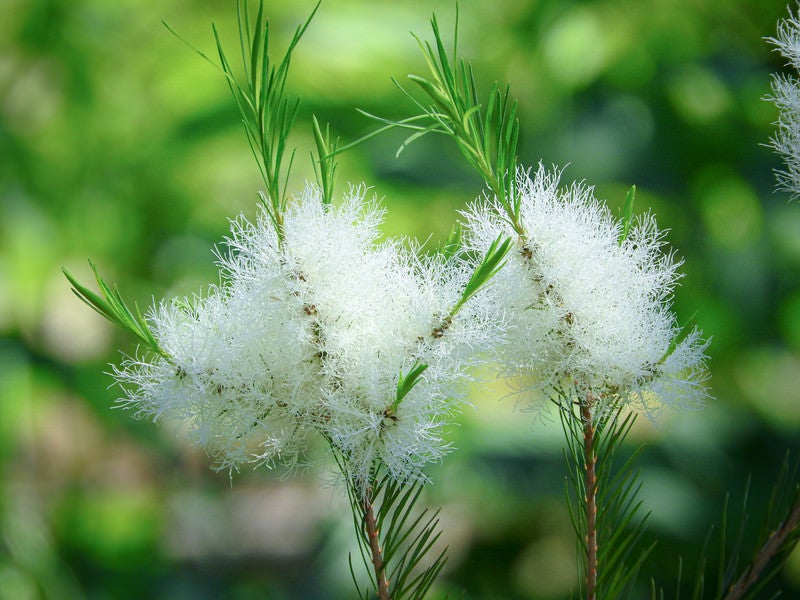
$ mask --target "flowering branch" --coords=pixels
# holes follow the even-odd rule
[[[452,60],[445,51],[436,17],[431,20],[434,43],[419,42],[428,67],[428,77],[409,76],[425,95],[424,103],[403,90],[422,113],[399,121],[381,119],[383,123],[414,130],[406,144],[431,131],[451,137],[490,190],[487,198],[468,209],[466,247],[477,255],[492,251],[504,234],[510,242],[503,267],[487,291],[488,299],[504,317],[510,342],[503,348],[510,375],[533,375],[541,388],[552,390],[563,411],[576,490],[581,506],[572,516],[575,529],[583,545],[586,598],[614,597],[631,579],[646,552],[626,566],[625,560],[640,535],[643,522],[626,535],[614,530],[615,524],[631,524],[638,508],[636,477],[630,473],[612,476],[610,469],[614,450],[627,433],[631,421],[616,422],[621,407],[634,404],[652,417],[656,397],[660,406],[700,403],[704,397],[704,345],[693,322],[681,329],[669,310],[669,299],[678,276],[671,252],[662,252],[663,238],[651,216],[634,218],[635,186],[628,193],[620,220],[594,198],[593,189],[577,183],[564,192],[558,190],[560,173],[548,174],[541,165],[534,174],[517,168],[518,127],[515,103],[494,84],[487,103],[480,103],[472,67],[456,57],[457,27]]]
[[[137,336],[153,352],[126,358],[113,372],[125,395],[120,401],[141,416],[168,417],[190,424],[190,434],[215,460],[215,467],[232,471],[247,463],[294,466],[302,460],[309,434],[315,433],[327,440],[346,485],[363,556],[380,600],[422,599],[443,566],[446,553],[433,551],[439,535],[437,514],[414,510],[426,479],[422,468],[451,450],[442,433],[463,395],[456,384],[469,378],[467,369],[482,362],[479,351],[493,347],[498,327],[489,311],[472,310],[472,301],[498,271],[512,243],[501,236],[474,266],[456,253],[427,257],[395,240],[378,241],[383,211],[365,197],[367,186],[354,186],[338,203],[334,203],[333,183],[338,142],[313,118],[317,182],[289,200],[286,189],[292,154],[287,152],[288,135],[297,114],[297,101],[288,99],[285,88],[291,54],[315,13],[297,30],[283,59],[275,66],[268,56],[269,28],[262,1],[253,21],[244,0],[239,1],[237,10],[245,78],[237,78],[214,28],[220,63],[244,122],[246,135],[267,189],[258,220],[234,219],[226,251],[217,252],[220,284],[189,300],[161,301],[143,316],[95,273],[101,293],[92,292],[66,273],[76,293],[95,310]]]
[[[299,99],[290,99],[287,95],[285,89],[292,53],[311,22],[319,7],[319,1],[304,23],[297,28],[282,59],[276,65],[271,61],[268,52],[270,33],[269,23],[264,11],[263,0],[259,1],[258,10],[252,27],[247,0],[237,0],[237,9],[242,58],[245,76],[243,83],[239,81],[223,49],[218,30],[214,25],[213,30],[221,66],[242,118],[250,147],[266,187],[266,197],[262,199],[281,240],[283,236],[283,223],[287,200],[287,186],[294,155],[292,150],[285,165],[288,137],[297,115]]]
[[[415,36],[429,69],[429,78],[412,74],[408,76],[422,91],[430,104],[418,100],[395,80],[395,85],[421,110],[420,114],[400,120],[392,120],[365,113],[369,117],[386,124],[379,132],[392,127],[408,129],[416,132],[405,140],[398,153],[415,140],[429,133],[441,133],[453,139],[467,161],[481,177],[502,205],[505,216],[518,237],[523,238],[525,233],[520,220],[520,200],[516,181],[519,126],[516,101],[511,100],[508,88],[502,90],[494,83],[486,101],[481,101],[472,67],[457,57],[458,37],[458,13],[456,16],[452,60],[447,54],[435,14],[430,20],[435,43],[424,42]]]

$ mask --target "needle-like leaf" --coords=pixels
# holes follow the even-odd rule
[[[470,279],[466,285],[459,300],[451,311],[450,318],[454,317],[467,301],[485,285],[502,267],[504,263],[503,260],[513,244],[512,238],[505,238],[501,235],[491,243],[478,267],[474,270]]]
[[[101,294],[99,295],[80,283],[70,272],[62,268],[64,274],[72,285],[73,291],[80,299],[100,314],[112,322],[135,335],[148,348],[154,352],[168,358],[167,354],[162,350],[152,333],[146,320],[136,304],[132,310],[124,300],[116,287],[109,286],[101,277],[95,264],[89,261]]]
[[[427,364],[416,362],[405,376],[401,371],[398,378],[396,397],[392,404],[392,408],[396,411],[402,401],[419,381],[428,366]]]
[[[629,190],[626,195],[626,198],[621,217],[621,223],[622,227],[620,233],[619,242],[620,246],[628,237],[632,223],[633,212],[635,200],[636,186],[634,185]]]

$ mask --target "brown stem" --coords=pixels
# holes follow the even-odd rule
[[[377,585],[377,592],[379,600],[391,600],[389,589],[389,583],[386,576],[382,550],[379,539],[379,533],[373,507],[371,496],[371,490],[368,490],[362,501],[362,508],[364,515],[364,522],[371,552],[373,566],[375,573]]]
[[[732,584],[723,600],[738,600],[743,598],[748,589],[757,582],[762,572],[767,565],[778,552],[785,541],[800,524],[800,497],[798,497],[792,505],[786,518],[775,531],[773,531],[752,562],[738,580]]]
[[[583,423],[584,445],[585,479],[585,493],[586,523],[587,529],[586,540],[586,600],[596,600],[598,543],[597,536],[597,483],[595,441],[596,430],[591,413],[592,398],[588,398],[580,404],[580,412]]]

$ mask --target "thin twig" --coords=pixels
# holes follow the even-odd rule
[[[763,570],[779,551],[786,540],[800,525],[800,496],[798,496],[790,509],[787,517],[769,537],[752,562],[738,580],[732,584],[723,600],[738,600],[744,597],[749,588],[757,582]]]
[[[364,521],[371,552],[372,562],[375,573],[378,596],[379,600],[391,600],[389,592],[389,583],[386,577],[385,568],[383,557],[383,551],[380,545],[378,528],[371,497],[371,490],[368,490],[362,501],[362,508],[364,515]]]
[[[597,483],[595,441],[596,430],[591,413],[592,398],[588,398],[581,403],[580,412],[583,423],[584,445],[585,478],[586,536],[586,600],[596,600],[598,543],[597,538]]]

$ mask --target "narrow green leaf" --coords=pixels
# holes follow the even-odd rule
[[[442,255],[445,259],[449,259],[455,257],[462,248],[462,243],[463,229],[461,223],[457,222],[452,226],[451,230],[440,251]]]
[[[133,310],[126,304],[116,287],[112,288],[100,276],[95,263],[89,262],[102,295],[99,295],[80,283],[70,272],[62,267],[62,271],[69,281],[75,294],[88,305],[110,321],[133,334],[151,350],[167,358],[166,354],[160,347],[157,341],[152,333],[146,320],[135,304]]]
[[[463,291],[461,297],[452,310],[450,314],[451,318],[456,315],[463,305],[476,293],[501,269],[504,264],[504,258],[512,246],[513,242],[511,238],[503,238],[502,233],[498,238],[494,240],[485,254],[482,261],[475,270]]]
[[[392,408],[396,411],[402,401],[419,381],[422,375],[428,367],[427,364],[416,362],[406,376],[401,371],[398,379],[397,386],[396,397],[392,404]]]
[[[626,198],[622,213],[621,220],[622,227],[618,242],[621,245],[628,237],[632,223],[633,217],[633,212],[635,200],[636,187],[634,184],[626,194]]]
[[[314,137],[317,150],[318,159],[313,162],[315,174],[319,185],[322,191],[322,203],[325,205],[331,205],[333,194],[334,178],[336,169],[336,163],[335,159],[338,140],[331,141],[330,126],[326,125],[325,131],[323,132],[315,115],[312,115]]]

